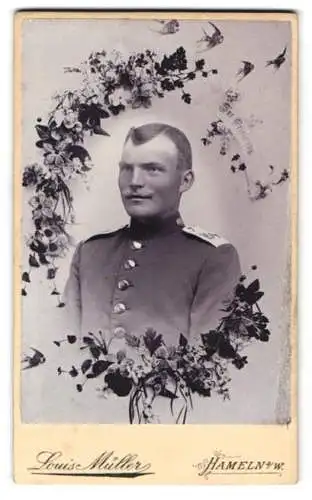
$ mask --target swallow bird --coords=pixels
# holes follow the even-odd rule
[[[240,81],[244,78],[255,69],[255,65],[249,61],[242,61],[242,64],[237,73],[237,75],[239,78],[238,82],[239,81]]]
[[[280,68],[280,66],[284,63],[286,59],[286,54],[287,48],[286,45],[284,49],[275,59],[269,60],[267,61],[266,66],[268,66],[273,65],[276,70]]]
[[[159,30],[157,30],[157,32],[164,35],[173,34],[174,34],[179,31],[180,27],[178,20],[171,20],[168,21],[164,20],[158,20],[156,21],[162,24],[162,28]]]
[[[23,370],[35,367],[41,365],[39,364],[43,364],[46,360],[45,356],[39,351],[37,349],[31,348],[31,350],[35,353],[32,355],[26,356],[22,359],[22,363],[29,363],[23,369]]]
[[[206,43],[206,49],[211,49],[220,44],[224,41],[224,37],[220,30],[216,25],[211,22],[208,23],[213,27],[214,31],[210,36],[204,28],[202,28],[203,33],[204,33],[203,37],[199,40],[196,42],[199,44]]]

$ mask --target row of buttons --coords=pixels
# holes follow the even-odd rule
[[[121,302],[117,302],[113,308],[113,314],[122,314],[128,309],[125,303]],[[130,280],[126,279],[122,279],[118,281],[117,286],[120,291],[126,291],[129,287],[133,286]],[[123,266],[125,270],[131,270],[137,267],[137,263],[134,259],[130,258],[125,261],[124,266]],[[132,241],[130,245],[131,249],[135,251],[139,250],[143,247],[143,243],[139,241]],[[115,336],[123,336],[126,332],[124,328],[119,325],[114,331]]]

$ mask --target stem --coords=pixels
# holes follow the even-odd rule
[[[90,332],[89,333],[95,340],[98,344],[99,347],[104,347],[104,346],[101,341],[94,333]]]
[[[247,187],[247,191],[249,196],[251,195],[250,185],[250,181],[247,173],[247,170],[244,170],[244,173]]]
[[[185,405],[183,406],[182,407],[179,412],[178,416],[176,420],[176,424],[180,423],[179,422],[179,420],[183,410],[185,409]]]
[[[257,302],[256,301],[255,305],[258,311],[258,312],[262,314],[262,312]]]
[[[114,335],[112,335],[109,339],[107,343],[107,350],[108,352],[111,343],[114,337]]]

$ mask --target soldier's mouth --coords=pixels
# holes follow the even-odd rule
[[[125,197],[127,198],[125,199],[132,201],[136,201],[150,199],[153,197],[150,195],[129,195]]]

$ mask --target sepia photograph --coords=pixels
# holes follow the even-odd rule
[[[15,77],[18,100],[16,159],[17,268],[17,320],[15,368],[18,380],[18,418],[21,424],[110,424],[110,429],[142,424],[200,426],[241,425],[289,428],[294,418],[294,399],[295,207],[296,185],[295,127],[296,107],[294,86],[296,61],[295,18],[290,15],[227,15],[151,12],[145,15],[116,13],[111,15],[21,13],[15,42],[20,55]],[[52,453],[42,464],[55,461]]]

